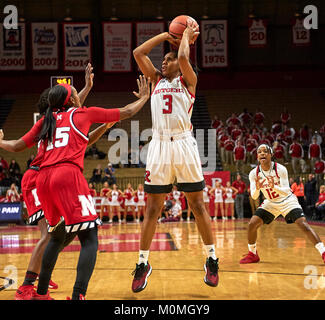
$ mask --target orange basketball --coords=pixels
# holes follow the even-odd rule
[[[173,19],[169,26],[169,34],[176,38],[181,39],[184,31],[186,29],[187,25],[190,21],[194,22],[194,25],[198,27],[198,22],[197,24],[196,20],[189,16],[185,15],[180,15]]]

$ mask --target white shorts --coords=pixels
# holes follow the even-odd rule
[[[145,206],[146,205],[144,200],[140,200],[135,204],[138,206]]]
[[[270,201],[266,198],[257,210],[256,210],[255,214],[263,219],[264,223],[268,224],[281,215],[286,219],[287,223],[292,223],[297,219],[304,216],[303,210],[298,201],[296,196],[293,194],[287,198],[283,201],[278,203]],[[267,211],[267,213],[264,212]]]
[[[107,197],[103,197],[101,201],[101,205],[103,206],[106,205],[110,205],[110,203]]]
[[[227,203],[234,203],[235,202],[233,198],[226,198],[224,202]]]
[[[189,131],[180,134],[164,136],[154,134],[148,148],[146,169],[145,192],[150,193],[168,193],[172,190],[172,185],[177,179],[178,191],[192,192],[204,190],[205,185],[202,170],[201,163],[196,140]]]
[[[133,198],[129,200],[127,199],[125,199],[124,204],[125,207],[130,206],[135,206],[135,202],[134,202]]]
[[[113,202],[113,199],[110,203],[110,206],[120,206],[120,204],[118,200],[114,200]]]

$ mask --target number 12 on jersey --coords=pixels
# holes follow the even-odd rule
[[[173,99],[172,95],[163,95],[163,99],[165,102],[165,107],[166,105],[167,109],[164,108],[163,110],[163,114],[168,114],[172,113],[172,97]]]

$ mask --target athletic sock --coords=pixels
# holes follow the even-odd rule
[[[321,256],[325,251],[325,247],[323,243],[324,242],[320,242],[316,244],[315,247],[319,252]]]
[[[256,251],[257,253],[256,248],[256,243],[254,244],[248,244],[248,247],[249,251],[256,255]]]
[[[34,272],[30,271],[27,271],[25,277],[24,281],[22,285],[25,286],[30,285],[34,285],[35,282],[37,278],[38,274]]]
[[[215,247],[215,245],[213,244],[211,245],[205,245],[206,250],[208,258],[210,258],[210,257],[215,260],[216,260]]]
[[[149,254],[149,250],[139,250],[139,259],[138,264],[141,265],[139,264],[144,263],[146,265],[148,261]]]

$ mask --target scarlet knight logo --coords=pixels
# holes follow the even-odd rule
[[[215,46],[218,46],[218,44],[223,44],[224,42],[224,40],[222,38],[222,33],[224,29],[224,24],[206,24],[204,27],[205,31],[207,31],[206,34],[205,44],[211,44]]]

